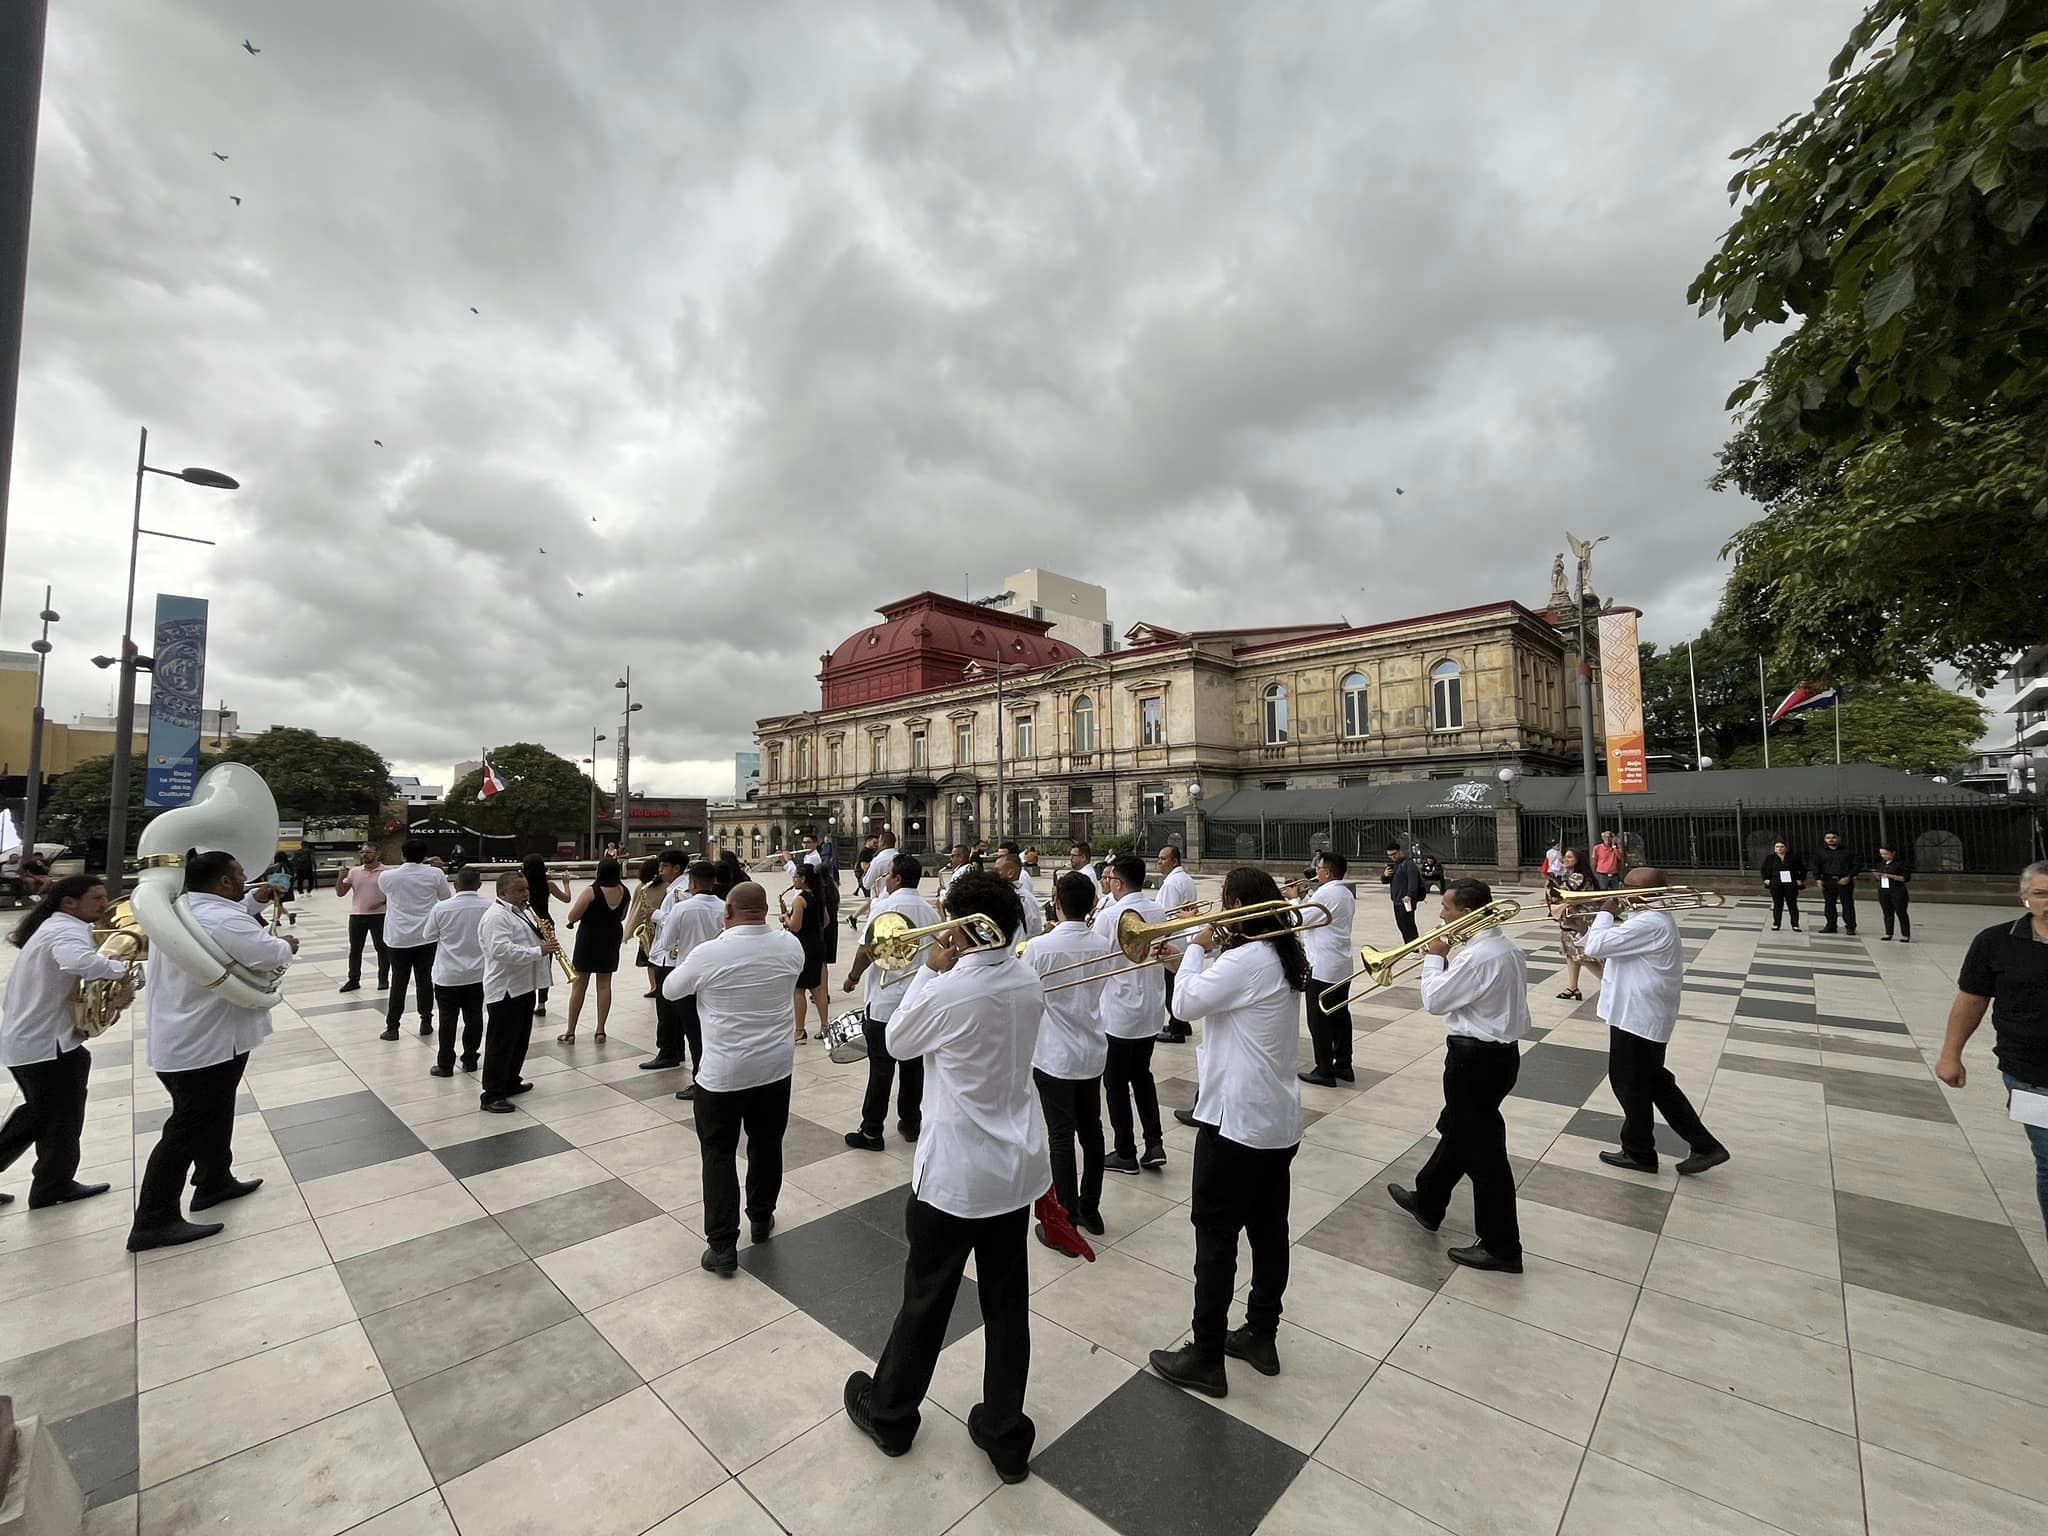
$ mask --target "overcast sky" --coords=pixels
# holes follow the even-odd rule
[[[233,496],[151,479],[145,523],[220,538],[218,549],[145,541],[138,623],[162,590],[212,599],[207,690],[253,725],[296,724],[359,738],[432,782],[486,743],[525,738],[580,755],[634,666],[636,788],[722,793],[756,716],[817,703],[817,659],[881,603],[924,588],[983,594],[1032,564],[1105,584],[1117,628],[1393,617],[1506,597],[1540,605],[1564,531],[1605,532],[1596,585],[1643,608],[1648,638],[1680,640],[1709,617],[1723,579],[1717,549],[1748,508],[1706,490],[1728,390],[1760,353],[1690,312],[1683,291],[1727,223],[1728,153],[1811,100],[1860,3],[1406,0],[726,3],[356,0],[65,0],[51,10],[2,641],[25,647],[45,579],[57,585],[52,715],[105,711],[111,686],[87,658],[117,649],[134,436],[147,423],[156,464],[218,466],[245,483]]]

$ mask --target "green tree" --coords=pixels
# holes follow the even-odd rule
[[[522,849],[551,849],[559,837],[587,829],[594,781],[575,764],[540,746],[528,743],[513,743],[489,749],[488,759],[509,787],[487,800],[479,801],[482,770],[472,771],[451,787],[439,813],[490,836],[516,836]],[[598,794],[599,815],[608,807],[608,797]]]
[[[38,837],[44,841],[60,841],[82,850],[93,838],[104,837],[111,800],[111,755],[81,762],[53,781],[40,803]],[[131,764],[127,826],[131,845],[143,826],[158,814],[160,808],[144,805],[145,774],[139,758]],[[220,760],[202,751],[199,767],[202,773]]]
[[[374,815],[393,793],[388,764],[376,751],[358,742],[326,736],[302,728],[272,727],[259,735],[229,741],[217,760],[242,762],[258,770],[270,788],[282,815],[291,818],[324,818]]]
[[[1671,753],[1689,759],[1694,755],[1693,702],[1696,675],[1702,753],[1722,764],[1744,742],[1759,739],[1759,701],[1755,652],[1718,623],[1692,639],[1690,668],[1687,644],[1681,643],[1660,654],[1647,644],[1642,647],[1641,669],[1647,741],[1650,751]]]
[[[1984,706],[1928,681],[1906,681],[1845,692],[1840,709],[1841,761],[1865,762],[1914,773],[1942,773],[1966,756],[1985,728]],[[1836,721],[1830,711],[1817,711],[1788,719],[1770,731],[1770,758],[1773,766],[1834,763]],[[1726,767],[1760,767],[1763,757],[1760,739],[1753,739],[1735,748],[1724,761]]]

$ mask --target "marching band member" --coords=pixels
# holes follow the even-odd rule
[[[994,872],[1014,885],[1024,910],[1024,937],[1035,938],[1044,929],[1044,908],[1036,896],[1033,881],[1015,851],[1007,849],[998,854],[994,864]]]
[[[1196,1236],[1192,1341],[1180,1350],[1150,1352],[1152,1368],[1171,1383],[1219,1398],[1228,1394],[1224,1356],[1240,1358],[1268,1377],[1280,1373],[1276,1337],[1289,1270],[1288,1229],[1290,1171],[1303,1131],[1300,1089],[1295,1070],[1299,994],[1309,987],[1310,965],[1300,939],[1288,932],[1284,914],[1230,928],[1201,930],[1177,954],[1171,945],[1158,946],[1158,958],[1179,976],[1180,1005],[1187,1017],[1207,1021],[1198,1055],[1197,1143],[1194,1157],[1191,1214]],[[1281,899],[1279,887],[1265,872],[1245,865],[1225,877],[1223,909]],[[1245,1327],[1228,1329],[1240,1233],[1251,1243],[1252,1275]]]
[[[1105,1231],[1100,1211],[1105,1152],[1101,1112],[1101,1081],[1109,1046],[1098,1015],[1103,982],[1092,981],[1046,993],[1043,1022],[1032,1059],[1033,1077],[1046,1121],[1054,1192],[1077,1226],[1096,1236]],[[1122,958],[1093,935],[1085,919],[1097,900],[1095,886],[1078,871],[1068,871],[1054,883],[1054,903],[1061,922],[1028,942],[1023,959],[1038,974],[1081,962],[1101,960],[1105,969]],[[1082,1163],[1077,1183],[1074,1147],[1078,1138]],[[1036,1236],[1050,1247],[1042,1226]]]
[[[223,1224],[184,1221],[179,1204],[188,1174],[193,1177],[193,1213],[255,1192],[262,1179],[236,1180],[232,1172],[233,1107],[251,1050],[272,1033],[269,1010],[232,1005],[153,947],[145,968],[148,1005],[148,1062],[171,1097],[172,1109],[143,1173],[127,1247],[130,1253],[191,1242],[219,1233]],[[189,914],[230,958],[259,973],[288,967],[298,950],[295,936],[271,937],[241,905],[246,885],[240,863],[223,850],[187,854],[184,883]]]
[[[74,874],[51,884],[35,908],[15,927],[10,940],[21,952],[8,978],[0,1027],[0,1063],[8,1067],[20,1090],[21,1101],[0,1127],[0,1171],[10,1166],[33,1144],[37,1153],[29,1191],[30,1211],[106,1193],[111,1185],[76,1182],[92,1057],[74,1023],[73,1004],[81,982],[119,980],[128,974],[128,963],[99,956],[91,930],[110,904],[104,884],[99,878]],[[13,1195],[0,1193],[0,1206],[12,1202]]]
[[[497,876],[495,900],[479,922],[479,940],[484,956],[484,1000],[487,1019],[480,1087],[480,1107],[487,1113],[512,1113],[510,1098],[532,1087],[520,1075],[531,1037],[538,994],[548,977],[551,957],[560,951],[555,940],[543,937],[527,907],[529,885],[523,871],[513,870]]]
[[[429,1075],[446,1078],[454,1076],[458,1023],[461,1027],[461,1066],[463,1071],[477,1071],[484,1030],[485,959],[480,934],[481,921],[493,903],[480,892],[480,873],[470,866],[456,873],[452,898],[437,904],[427,919],[424,938],[433,949],[432,984],[439,1015],[438,1057]]]
[[[1676,1027],[1684,967],[1681,934],[1670,912],[1653,908],[1628,911],[1624,922],[1617,901],[1598,914],[1581,942],[1588,961],[1604,966],[1596,1012],[1610,1025],[1609,1083],[1623,1112],[1619,1151],[1601,1150],[1600,1160],[1612,1166],[1653,1174],[1658,1167],[1653,1108],[1689,1146],[1692,1154],[1677,1164],[1679,1174],[1693,1175],[1729,1161],[1731,1154],[1707,1129],[1665,1064],[1666,1047]],[[1623,876],[1622,889],[1665,886],[1668,878],[1662,869],[1641,867]]]
[[[1349,863],[1341,853],[1329,849],[1316,855],[1315,867],[1319,883],[1306,900],[1323,905],[1329,911],[1329,922],[1309,928],[1301,940],[1309,959],[1313,981],[1306,1010],[1315,1061],[1312,1070],[1300,1074],[1301,1081],[1324,1087],[1356,1081],[1352,1065],[1352,1020],[1345,980],[1352,970],[1355,897],[1344,882]],[[1318,1003],[1326,988],[1337,986],[1344,1005],[1327,1013]]]
[[[1440,1142],[1411,1189],[1389,1184],[1391,1199],[1429,1231],[1437,1230],[1459,1178],[1472,1179],[1477,1240],[1474,1245],[1446,1251],[1454,1262],[1476,1268],[1520,1273],[1523,1267],[1512,1170],[1500,1106],[1516,1084],[1519,1068],[1518,1041],[1532,1028],[1527,1002],[1527,965],[1521,950],[1495,925],[1464,941],[1446,963],[1450,945],[1440,937],[1427,945],[1421,981],[1422,1007],[1446,1019],[1445,1106],[1437,1123]],[[1454,881],[1442,897],[1441,918],[1446,924],[1493,901],[1490,886],[1475,879]]]
[[[680,966],[698,946],[720,935],[725,925],[725,901],[715,893],[720,873],[715,865],[701,861],[689,867],[686,894],[664,917],[656,939],[656,952],[671,972]],[[679,1100],[694,1100],[697,1093],[696,1074],[703,1070],[704,1048],[700,1011],[694,995],[670,1001],[664,992],[656,1006],[667,1011],[669,1038],[665,1048],[658,1041],[657,1050],[680,1063],[687,1051],[692,1067],[693,1081],[674,1095]]]
[[[955,845],[949,852],[947,864],[941,867],[938,873],[938,887],[936,904],[942,912],[946,906],[946,893],[952,881],[969,868],[968,851],[965,845]]]
[[[445,873],[426,863],[428,849],[424,842],[413,838],[402,845],[403,864],[383,871],[377,879],[386,902],[383,935],[392,975],[383,1040],[399,1039],[409,977],[414,988],[421,1035],[431,1034],[433,946],[426,936],[427,921],[436,904],[450,898],[453,893]]]
[[[1104,1165],[1113,1172],[1136,1176],[1142,1167],[1164,1167],[1166,1160],[1151,1058],[1166,1010],[1163,967],[1151,964],[1105,980],[1100,1014],[1109,1039],[1104,1085],[1115,1144]],[[1127,853],[1110,862],[1103,884],[1112,901],[1099,912],[1093,929],[1096,938],[1113,947],[1121,914],[1134,910],[1144,922],[1158,922],[1162,916],[1160,908],[1145,892],[1145,870],[1141,859]],[[1143,1153],[1138,1155],[1132,1113],[1133,1100],[1144,1137]]]
[[[668,847],[657,857],[655,881],[643,883],[635,899],[637,907],[644,892],[648,903],[626,932],[630,938],[645,924],[652,932],[643,947],[649,970],[650,995],[654,1000],[657,1027],[655,1055],[639,1063],[640,1070],[663,1070],[680,1064],[685,1042],[680,1033],[681,1009],[663,998],[660,987],[676,963],[662,944],[662,931],[679,898],[686,899],[686,872],[690,860],[680,849]]]
[[[1090,845],[1084,841],[1077,841],[1071,845],[1069,853],[1069,872],[1079,873],[1088,878],[1096,893],[1099,902],[1101,891],[1101,879],[1094,866]]]
[[[883,1044],[887,1023],[902,1000],[911,974],[888,975],[877,966],[864,943],[857,951],[841,988],[848,994],[865,978],[866,1021],[862,1029],[867,1042],[868,1080],[859,1127],[845,1134],[845,1145],[856,1150],[881,1151],[885,1145],[882,1130],[887,1113],[891,1080],[899,1065]],[[870,888],[884,891],[870,902],[869,924],[886,913],[898,913],[913,927],[933,926],[942,921],[936,909],[916,892],[922,869],[914,855],[895,853],[893,834],[883,833],[887,840],[870,869]],[[913,1056],[901,1061],[897,1096],[898,1130],[905,1140],[917,1141],[922,1123],[923,1063]],[[882,883],[878,888],[873,871],[882,870]]]
[[[890,1456],[910,1449],[969,1254],[973,1254],[985,1338],[982,1400],[967,1415],[968,1434],[1007,1484],[1025,1479],[1036,1427],[1023,1410],[1030,1355],[1027,1225],[1031,1203],[1048,1187],[1049,1171],[1045,1127],[1033,1095],[1032,1062],[1045,1005],[1040,978],[1010,952],[1024,925],[1021,904],[1012,882],[977,872],[953,883],[953,916],[984,915],[1006,936],[1002,945],[972,953],[973,939],[956,930],[934,941],[887,1031],[887,1048],[901,1059],[928,1058],[932,1082],[930,1122],[917,1148],[905,1221],[909,1247],[901,1308],[872,1377],[862,1370],[849,1375],[843,1396],[850,1421]]]
[[[736,1272],[741,1200],[735,1157],[743,1129],[747,1140],[746,1210],[754,1244],[769,1239],[782,1181],[782,1143],[788,1120],[796,1044],[789,1025],[789,1001],[795,980],[806,964],[802,946],[795,936],[767,922],[768,902],[764,888],[751,880],[736,886],[727,900],[723,932],[696,946],[664,981],[662,991],[671,1002],[695,996],[702,1023],[704,1051],[695,1087],[695,1121],[701,1150],[706,1246],[699,1263],[708,1272],[728,1277]]]
[[[1174,914],[1177,909],[1190,908],[1198,902],[1194,883],[1184,866],[1180,848],[1169,844],[1157,850],[1156,861],[1161,878],[1156,899],[1164,914]],[[1166,976],[1167,1022],[1157,1038],[1164,1043],[1181,1043],[1191,1037],[1191,1027],[1177,1015],[1174,1004],[1176,977],[1170,970]]]

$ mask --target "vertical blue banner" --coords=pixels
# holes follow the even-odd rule
[[[181,806],[191,801],[197,777],[203,705],[208,605],[207,600],[159,593],[155,618],[154,654],[144,798],[149,807]]]

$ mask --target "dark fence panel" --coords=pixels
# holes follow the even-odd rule
[[[1148,859],[1161,848],[1171,846],[1184,851],[1187,844],[1187,820],[1184,814],[1143,818],[1140,824],[1140,853]]]
[[[1388,845],[1420,846],[1435,854],[1447,866],[1492,866],[1497,857],[1496,820],[1492,811],[1402,819],[1209,819],[1204,821],[1203,852],[1205,860],[1307,865],[1316,853],[1333,847],[1354,864],[1383,860]]]

